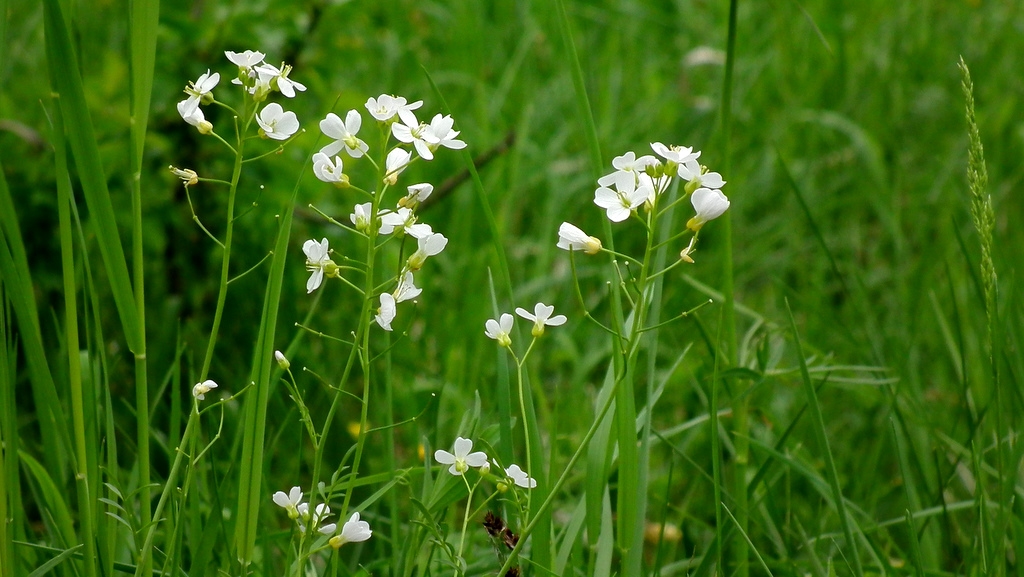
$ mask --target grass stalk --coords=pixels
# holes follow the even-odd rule
[[[132,214],[133,218],[132,243],[133,284],[138,334],[134,350],[135,371],[137,442],[142,527],[152,522],[151,514],[152,498],[150,465],[150,419],[148,385],[144,259],[142,204],[142,165],[155,66],[157,32],[160,0],[132,0],[129,5],[129,49],[130,89],[129,163],[132,176],[131,182]],[[147,574],[152,559],[144,559]]]
[[[817,394],[809,373],[800,338],[793,315],[787,300],[786,305],[797,354],[802,381],[810,410],[816,436],[823,453],[827,476],[832,492],[833,501],[838,513],[849,552],[844,556],[852,564],[856,577],[864,577],[856,539],[852,529],[851,522],[840,486],[838,473],[825,429],[824,418],[817,398]]]
[[[747,482],[749,459],[749,395],[739,394],[733,406],[734,431],[733,440],[735,452],[733,474],[735,506],[734,520],[741,534],[748,535],[748,523]],[[724,243],[722,271],[722,291],[724,298],[724,335],[727,368],[737,366],[738,356],[735,305],[732,211],[727,211],[720,220]],[[720,134],[722,146],[722,174],[729,174],[731,166],[731,138],[733,83],[736,54],[738,0],[730,0],[728,21],[726,57],[720,105]],[[732,549],[735,577],[747,577],[749,573],[749,549],[746,539],[737,539]]]
[[[586,85],[581,61],[573,38],[572,27],[563,0],[557,0],[557,20],[573,84],[578,116],[582,122],[589,155],[591,173],[594,181],[601,177],[604,164],[596,125]],[[613,448],[610,444],[602,443],[594,448],[595,454],[588,458],[587,509],[587,532],[592,548],[599,547],[606,482],[607,470]],[[613,327],[625,327],[620,284],[613,282],[609,284],[610,294],[609,300]],[[613,382],[618,382],[618,377],[624,376],[625,361],[619,334],[610,334]],[[611,268],[617,268],[611,224],[609,220],[602,219],[603,244],[609,249],[608,257]],[[597,418],[588,435],[593,436],[602,418]],[[631,429],[627,435],[635,440],[635,430]],[[639,320],[634,316],[632,326],[639,327]],[[606,402],[610,407],[615,395],[611,395]],[[604,456],[595,453],[604,450]],[[623,427],[617,429],[622,432]]]
[[[64,323],[66,352],[68,365],[67,384],[71,399],[71,412],[73,429],[75,482],[77,491],[78,518],[80,526],[80,536],[83,546],[83,569],[86,577],[96,577],[98,568],[96,546],[93,490],[99,487],[99,479],[90,479],[90,473],[88,452],[95,450],[95,441],[86,434],[86,411],[83,394],[79,337],[76,272],[70,207],[72,202],[70,175],[67,165],[63,134],[63,118],[57,109],[54,113],[54,139],[58,200],[58,207],[64,303]]]

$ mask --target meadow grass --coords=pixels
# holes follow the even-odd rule
[[[884,575],[1021,574],[1024,557],[1020,425],[1023,315],[1015,274],[1019,263],[1023,132],[1018,54],[1024,49],[1024,12],[1013,3],[754,2],[437,2],[88,5],[47,1],[0,4],[0,517],[0,575],[515,575]],[[311,155],[327,143],[316,124],[328,113],[359,109],[373,159],[384,160],[363,102],[384,92],[424,101],[421,118],[450,113],[468,146],[409,166],[395,186],[430,181],[436,192],[416,213],[449,239],[446,249],[423,264],[416,303],[402,303],[391,334],[377,327],[378,300],[412,251],[343,229],[359,193],[329,186],[312,176]],[[611,223],[593,202],[596,182],[626,150],[649,155],[652,141],[694,146],[709,169],[723,173],[731,208],[701,231],[694,264],[676,264],[692,209],[682,185],[661,197],[682,201],[648,223]],[[240,155],[185,123],[175,109],[184,85],[208,69],[223,74],[216,97],[243,110],[223,51],[261,50],[308,88],[284,103],[306,130],[277,153],[275,141],[235,141],[229,113],[203,105],[216,130]],[[328,535],[301,531],[271,496],[298,485],[311,511],[326,501],[339,528],[358,510],[373,537],[331,548]],[[520,317],[508,350],[484,336],[484,321],[541,300],[569,318],[534,341]],[[328,237],[336,264],[362,270],[307,295],[303,242]],[[433,456],[463,436],[503,466],[453,477]],[[637,262],[555,248],[562,221],[571,222]],[[496,492],[495,476],[514,461],[538,482],[534,489]],[[372,191],[382,172],[342,154],[352,184]],[[192,169],[210,180],[184,189],[166,165]],[[191,387],[209,378],[220,385],[197,403]],[[504,529],[483,526],[488,511],[500,515]]]

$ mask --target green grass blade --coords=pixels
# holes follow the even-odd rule
[[[83,194],[85,198],[108,276],[115,305],[119,314],[129,348],[134,351],[140,340],[138,319],[126,261],[104,173],[79,71],[73,64],[78,61],[72,46],[66,19],[58,0],[44,0],[43,5],[47,59],[50,65],[54,96],[65,118],[72,122],[67,127],[67,137],[77,167]]]
[[[274,344],[285,268],[292,225],[295,201],[298,193],[300,180],[295,187],[290,198],[280,211],[281,221],[274,249],[264,302],[263,313],[253,360],[253,380],[256,385],[255,390],[246,399],[246,428],[244,432],[242,459],[240,469],[239,506],[235,539],[236,553],[240,562],[245,566],[251,561],[255,544],[260,506],[265,500],[262,491],[263,466],[267,411],[271,376],[276,365],[273,361]]]
[[[33,400],[37,409],[36,415],[40,422],[39,427],[44,449],[44,456],[51,471],[62,477],[67,465],[67,456],[62,447],[70,448],[71,444],[69,433],[65,426],[66,421],[46,355],[38,320],[31,276],[27,267],[19,267],[12,253],[6,227],[0,231],[0,274],[7,297],[11,302],[31,379]]]
[[[101,483],[97,477],[90,478],[90,463],[95,463],[95,453],[98,443],[86,434],[86,418],[95,415],[95,408],[91,402],[87,405],[83,393],[81,366],[74,242],[72,228],[71,206],[73,202],[64,136],[62,112],[55,110],[53,115],[54,129],[52,140],[54,144],[58,198],[59,229],[64,299],[64,325],[67,362],[67,384],[71,399],[74,451],[75,482],[77,489],[78,518],[81,530],[85,575],[89,577],[95,577],[97,573],[94,506],[94,497]]]
[[[8,323],[7,301],[3,294],[2,282],[0,285],[0,519],[5,520],[0,525],[0,554],[6,561],[0,564],[0,577],[15,577],[19,563],[14,553],[15,532],[23,525],[24,520],[17,505],[22,502],[16,455],[20,440],[16,425],[17,419],[14,395],[15,371],[13,360],[16,356],[16,350],[11,339],[13,332]]]
[[[846,557],[851,561],[856,577],[863,577],[863,571],[857,545],[840,486],[837,470],[825,428],[823,415],[817,399],[816,391],[808,370],[795,320],[787,300],[787,311],[793,336],[803,384],[810,408],[817,440],[824,453],[823,457],[825,461],[826,469],[834,503],[838,512],[849,553]]]

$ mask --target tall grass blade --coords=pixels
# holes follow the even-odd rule
[[[129,125],[131,186],[133,220],[132,237],[134,295],[138,328],[138,336],[135,348],[136,430],[140,479],[140,496],[143,527],[151,521],[150,452],[150,423],[145,293],[142,204],[142,166],[144,146],[148,123],[156,54],[160,4],[159,0],[131,0],[129,4],[129,31],[130,121]],[[144,571],[148,573],[150,560],[146,559]]]
[[[83,545],[84,572],[87,577],[96,577],[98,569],[95,534],[94,496],[100,485],[98,476],[90,476],[98,443],[86,433],[86,419],[96,416],[95,405],[84,397],[82,383],[75,258],[72,228],[71,206],[73,202],[64,136],[63,113],[58,109],[53,112],[54,132],[51,139],[55,150],[55,174],[57,182],[59,225],[64,301],[64,325],[67,362],[67,384],[71,399],[74,451],[75,482],[77,489],[78,518],[81,531],[80,539]]]
[[[747,483],[749,456],[749,431],[748,408],[749,396],[741,393],[738,400],[733,406],[735,458],[734,475],[735,521],[740,532],[746,535],[748,531]],[[720,128],[722,173],[729,176],[731,167],[731,137],[733,86],[736,52],[738,0],[730,0],[727,33],[726,56],[720,104]],[[727,211],[722,217],[721,227],[724,244],[722,270],[722,290],[724,297],[724,317],[726,356],[726,366],[730,368],[737,366],[738,356],[734,277],[733,232],[733,211]],[[732,556],[735,565],[736,577],[747,577],[749,573],[749,551],[745,540],[741,539],[736,541]]]
[[[281,220],[270,268],[257,344],[254,353],[252,374],[255,388],[246,398],[244,439],[241,465],[239,470],[240,478],[238,513],[235,538],[236,552],[239,561],[245,566],[252,562],[257,530],[259,509],[265,499],[262,491],[263,465],[267,410],[271,377],[274,367],[273,356],[278,314],[280,306],[283,280],[293,218],[293,211],[301,180],[296,185],[291,196],[279,212]]]
[[[811,413],[816,437],[819,445],[823,449],[827,476],[831,488],[833,501],[836,506],[849,552],[846,556],[851,563],[856,577],[863,577],[863,571],[857,544],[840,486],[837,469],[830,447],[824,423],[824,418],[817,398],[817,394],[809,373],[800,338],[792,312],[787,299],[786,306],[798,358],[801,376]]]
[[[54,95],[64,117],[72,123],[67,126],[67,138],[77,167],[80,182],[93,224],[93,228],[108,276],[115,305],[120,317],[129,349],[134,350],[139,343],[139,324],[125,257],[112,205],[79,71],[72,63],[78,62],[71,41],[66,18],[58,0],[43,0],[43,9],[47,59],[50,64]]]

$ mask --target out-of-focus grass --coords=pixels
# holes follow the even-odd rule
[[[883,366],[885,373],[844,369],[812,374],[842,493],[873,546],[865,555],[906,559],[910,550],[904,519],[910,484],[922,510],[975,497],[970,481],[972,445],[982,463],[994,435],[1015,431],[1016,422],[974,428],[989,399],[966,396],[967,384],[986,381],[984,304],[976,281],[978,254],[965,183],[967,139],[956,63],[960,55],[970,64],[996,216],[994,258],[1002,280],[1003,339],[1018,344],[1023,313],[1013,291],[1023,237],[1014,217],[1024,213],[1021,199],[1024,84],[1016,57],[1024,51],[1024,12],[1013,3],[835,1],[740,3],[728,194],[731,199],[737,302],[757,316],[740,313],[740,363],[754,372],[736,386],[750,386],[753,469],[764,466],[764,483],[752,489],[749,537],[771,566],[817,571],[816,562],[844,564],[823,535],[839,535],[840,521],[819,492],[826,478],[813,425],[804,415],[780,448],[774,446],[805,404],[782,299],[788,298],[810,365]],[[192,221],[179,183],[164,171],[169,163],[223,178],[231,166],[216,146],[179,120],[174,108],[185,83],[210,68],[231,74],[222,51],[252,48],[292,64],[308,91],[289,103],[308,132],[280,156],[247,169],[239,206],[260,203],[236,223],[237,274],[271,251],[277,221],[272,208],[288,197],[317,133],[316,123],[339,92],[339,113],[385,91],[427,101],[423,110],[441,109],[420,67],[437,80],[474,155],[515,140],[479,171],[507,250],[516,301],[498,304],[507,309],[544,300],[571,317],[530,359],[530,379],[549,405],[539,413],[558,470],[590,423],[589,407],[603,374],[607,340],[582,321],[573,297],[568,259],[554,248],[558,223],[567,219],[592,232],[600,229],[584,137],[554,13],[547,3],[442,2],[193,4],[163,3],[143,189],[150,375],[157,383],[175,362],[180,333],[186,385],[198,370],[216,295],[219,256]],[[695,145],[713,171],[721,162],[717,119],[727,2],[567,2],[605,159],[659,141]],[[483,321],[492,316],[487,268],[497,265],[474,192],[464,183],[426,209],[423,217],[452,242],[431,267],[408,339],[393,350],[396,421],[410,418],[429,405],[427,417],[395,431],[400,465],[414,465],[420,440],[446,444],[478,390],[487,393],[495,378],[493,343],[482,337]],[[10,4],[0,67],[0,153],[26,242],[47,343],[63,335],[48,313],[61,302],[52,152],[46,141],[45,82],[40,9],[32,3]],[[717,334],[717,311],[664,328],[663,369],[691,342],[694,350],[668,379],[652,423],[678,450],[654,443],[649,511],[668,510],[667,520],[683,527],[683,540],[665,566],[705,552],[714,532],[709,438],[701,427],[673,433],[673,427],[708,411],[713,357],[705,343]],[[113,2],[75,8],[78,58],[123,239],[128,240],[126,20]],[[344,255],[351,241],[304,207],[309,204],[345,219],[355,198],[306,177],[300,192],[278,332],[289,337],[310,306],[299,261],[301,239],[326,237]],[[981,562],[975,547],[977,508],[914,518],[928,568],[958,571]],[[300,428],[285,396],[271,398],[266,486],[276,490],[297,483],[309,454],[297,449]],[[247,376],[262,299],[230,298],[213,374]],[[711,229],[696,254],[697,265],[665,282],[666,311],[690,309],[721,283],[721,238]],[[132,365],[113,313],[104,328],[113,399],[131,394]],[[340,344],[308,335],[292,362],[328,377],[339,375],[346,357]],[[342,337],[360,303],[337,291],[324,294],[310,327]],[[409,169],[402,182],[442,182],[463,170],[455,154]],[[578,260],[587,303],[606,313],[606,268]],[[192,190],[203,223],[221,223],[225,190],[206,184]],[[233,295],[262,295],[266,270],[232,284]],[[34,417],[20,421],[24,449],[38,456],[41,442]],[[1005,347],[1006,386],[1017,386],[1022,373],[1016,349]],[[153,427],[168,428],[170,389],[154,401]],[[228,475],[230,446],[216,446],[212,476]],[[114,419],[126,432],[133,429],[131,408],[114,402]],[[338,427],[332,462],[339,462],[353,441]],[[166,474],[171,448],[154,449],[154,475]],[[638,248],[640,237],[624,231],[615,241],[620,249]],[[904,436],[906,461],[898,460],[892,422]],[[19,387],[17,404],[30,416],[38,411]],[[329,392],[313,387],[306,404],[316,408]],[[113,311],[107,282],[97,282],[100,298]],[[497,410],[484,393],[483,422]],[[359,420],[355,406],[342,411],[343,422]],[[370,450],[366,470],[385,466]],[[894,519],[904,524],[874,531],[875,524]],[[390,549],[371,544],[363,560]],[[1003,400],[1020,409],[1016,392]]]

